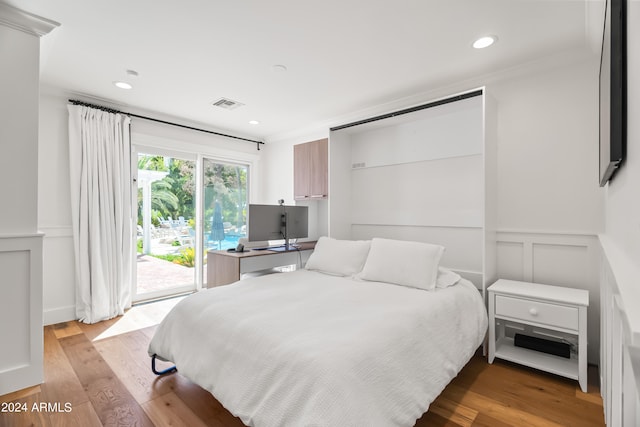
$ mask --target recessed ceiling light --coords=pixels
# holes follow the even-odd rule
[[[280,73],[285,72],[287,71],[287,67],[285,65],[277,64],[272,66],[272,70],[275,72]]]
[[[114,81],[113,83],[116,87],[127,90],[132,89],[132,85],[126,82],[120,81]]]
[[[252,125],[258,125],[260,122],[256,120],[250,120],[248,123]]]
[[[495,43],[497,41],[497,37],[495,36],[485,36],[478,39],[473,43],[473,47],[477,49],[480,49],[488,47]]]
[[[127,76],[135,78],[139,76],[139,73],[136,71],[131,69],[127,69],[126,72]]]

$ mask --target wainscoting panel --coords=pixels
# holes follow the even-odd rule
[[[67,321],[75,319],[75,269],[73,239],[71,226],[49,226],[39,228],[44,233],[43,252],[43,295],[44,325],[48,325]]]
[[[497,241],[497,248],[498,270],[498,277],[511,280],[524,281],[524,244],[521,242],[513,242]]]
[[[589,280],[588,276],[589,272],[588,265],[589,260],[588,247],[585,245],[578,246],[570,245],[534,243],[532,246],[532,281],[539,283],[556,283],[575,288],[580,288]]]
[[[2,274],[0,285],[0,299],[3,303],[0,312],[0,337],[2,337],[2,351],[0,351],[0,395],[38,384],[42,382],[43,368],[42,290],[42,235],[22,235],[20,236],[0,236],[0,270]]]
[[[498,277],[507,279],[584,289],[589,291],[588,324],[588,362],[594,364],[598,364],[600,340],[600,301],[599,278],[600,260],[598,239],[595,234],[585,234],[572,233],[499,230],[497,234],[498,258]]]
[[[603,234],[600,238],[602,259],[601,284],[602,305],[601,318],[602,332],[601,339],[603,344],[600,355],[600,385],[605,415],[605,421],[608,426],[635,427],[640,426],[640,318],[638,314],[637,305],[640,298],[640,271],[635,262],[612,240]]]

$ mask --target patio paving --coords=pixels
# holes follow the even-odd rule
[[[137,282],[138,294],[167,289],[178,286],[190,285],[195,282],[195,269],[191,267],[187,267],[164,260],[148,255],[138,255],[137,260]]]

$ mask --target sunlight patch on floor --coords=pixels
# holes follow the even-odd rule
[[[170,310],[179,302],[187,296],[182,296],[145,304],[137,305],[128,310],[122,317],[106,330],[96,337],[93,341],[96,341],[137,330],[145,328],[159,324]]]

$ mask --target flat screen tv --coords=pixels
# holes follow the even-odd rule
[[[250,204],[248,210],[248,241],[255,241],[285,240],[285,248],[288,249],[290,239],[295,239],[308,237],[308,207],[304,206],[269,205],[259,204]]]
[[[599,110],[600,114],[599,125],[599,145],[600,151],[599,172],[600,186],[606,185],[624,161],[626,153],[627,90],[626,73],[626,0],[605,0],[605,11],[599,81]]]

